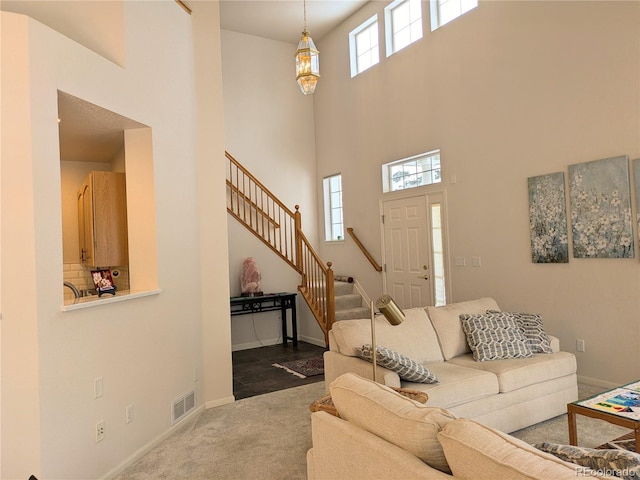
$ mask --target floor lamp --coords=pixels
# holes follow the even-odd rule
[[[384,294],[376,300],[376,307],[384,316],[390,325],[396,326],[403,322],[406,316],[390,295]],[[375,320],[374,304],[372,301],[370,304],[371,330],[372,340],[372,352],[373,378],[376,383],[377,381],[377,348],[375,332],[376,331]]]

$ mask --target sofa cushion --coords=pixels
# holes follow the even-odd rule
[[[432,467],[447,473],[450,473],[441,445],[437,438],[437,433],[448,423],[456,418],[452,413],[440,408],[427,406],[402,395],[385,386],[350,373],[345,373],[330,384],[331,397],[341,417],[378,436],[408,451]]]
[[[453,475],[464,480],[493,480],[498,479],[521,480],[573,480],[577,477],[586,476],[575,467],[539,450],[520,440],[503,433],[467,419],[459,419],[447,424],[438,435]],[[590,478],[603,478],[595,476]]]
[[[577,368],[575,355],[568,352],[556,352],[551,354],[535,354],[530,358],[498,360],[489,362],[476,362],[470,354],[457,357],[448,362],[453,365],[490,372],[496,376],[500,393],[507,393],[531,385],[574,374]],[[438,371],[434,369],[434,373],[438,376],[441,381],[445,380]]]
[[[540,450],[551,454],[565,461],[573,463],[587,468],[594,471],[605,472],[610,475],[614,475],[625,480],[638,480],[640,477],[640,454],[626,450],[616,449],[597,449],[543,442],[533,445]]]
[[[402,380],[420,383],[437,383],[437,379],[435,375],[422,365],[405,356],[383,346],[376,346],[376,360],[377,364],[397,373]],[[369,343],[361,347],[358,351],[358,356],[372,363],[372,347]]]
[[[400,325],[394,326],[390,325],[383,316],[376,317],[376,344],[385,346],[421,364],[428,362],[434,362],[443,360],[437,336],[424,308],[404,309],[405,319]],[[371,328],[370,319],[359,319],[355,320],[344,320],[335,322],[332,327],[333,337],[339,352],[345,355],[353,357],[357,356],[357,350],[364,344],[371,344]]]
[[[482,313],[484,314],[464,314],[460,315],[462,327],[475,360],[480,362],[494,360],[513,358],[525,358],[533,355],[529,349],[526,340],[515,319],[511,316],[507,315]]]
[[[499,393],[498,379],[494,374],[475,368],[462,367],[448,362],[439,362],[426,365],[440,381],[436,384],[401,384],[405,387],[426,392],[429,396],[429,404],[447,408],[452,408],[458,405],[478,400],[485,397],[494,396]]]
[[[504,315],[514,318],[525,338],[530,351],[534,353],[552,353],[551,341],[544,329],[541,315],[528,313],[516,312],[502,312],[490,310],[486,313],[493,315]]]
[[[461,314],[469,314],[484,313],[488,310],[501,310],[494,299],[487,297],[475,300],[460,302],[438,307],[430,306],[425,308],[436,332],[439,340],[443,355],[445,360],[470,352],[467,342],[465,334],[462,329],[461,323],[459,318]]]

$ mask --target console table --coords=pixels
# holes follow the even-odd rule
[[[230,310],[231,316],[242,315],[281,310],[282,332],[282,342],[285,346],[288,340],[292,340],[293,346],[297,346],[296,293],[281,292],[281,293],[266,294],[259,296],[243,296],[230,298]],[[292,336],[288,336],[287,331],[287,310],[291,310]]]

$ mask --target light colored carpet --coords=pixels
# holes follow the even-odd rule
[[[311,446],[310,416],[309,405],[315,400],[322,398],[325,393],[324,381],[290,389],[240,400],[235,403],[203,411],[195,418],[185,420],[185,424],[175,433],[119,475],[116,480],[156,480],[160,479],[219,480],[231,479],[236,480],[306,480],[306,452]],[[529,443],[547,442],[568,444],[567,416],[563,415],[513,433],[517,437]],[[630,431],[598,420],[577,416],[577,426],[579,445],[587,447],[594,447]],[[599,393],[602,388],[580,385],[580,399]]]
[[[608,422],[577,415],[576,421],[578,444],[583,447],[594,448],[629,432],[630,430],[610,424]],[[565,414],[512,433],[512,435],[528,443],[532,444],[544,441],[552,443],[569,444],[567,415]],[[605,388],[579,384],[579,398],[584,399],[606,390]]]
[[[193,419],[186,419],[184,426],[116,477],[117,480],[157,480],[162,479],[179,480],[183,479],[194,480],[249,480],[306,479],[306,451],[311,448],[310,403],[325,396],[325,385],[322,381],[311,384],[239,400],[231,404],[205,410]]]

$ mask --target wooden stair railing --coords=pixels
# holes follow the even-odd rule
[[[228,187],[227,196],[227,209],[229,213],[267,245],[286,262],[300,273],[296,256],[296,223],[295,214],[288,208],[247,170],[226,151],[228,162],[226,183]]]
[[[361,242],[357,236],[354,232],[353,228],[349,227],[348,226],[347,231],[357,245],[376,271],[382,272],[382,268],[375,260],[366,248]]]
[[[328,261],[325,267],[322,262],[310,244],[301,229],[299,235],[300,249],[299,247],[302,275],[302,281],[299,290],[322,328],[325,335],[325,342],[328,346],[328,333],[331,329],[335,320],[335,306],[334,273],[331,267],[332,263]]]
[[[302,276],[302,281],[298,288],[324,333],[325,341],[328,346],[328,333],[335,321],[334,276],[330,262],[325,266],[303,233],[301,227],[301,215],[297,204],[294,213],[289,209],[230,154],[225,152],[228,162],[226,171],[227,197],[227,211]]]

